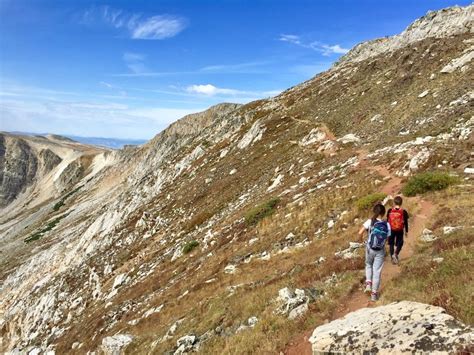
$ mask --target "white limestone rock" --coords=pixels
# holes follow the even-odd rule
[[[452,73],[458,69],[463,67],[469,63],[471,62],[471,61],[474,57],[474,46],[471,46],[466,52],[459,57],[454,59],[448,64],[442,68],[440,72],[443,73]]]
[[[354,143],[355,144],[360,143],[360,138],[354,134],[353,133],[350,133],[336,140],[344,144]]]
[[[259,119],[258,121],[257,119],[251,127],[244,135],[237,145],[238,149],[243,149],[260,140],[261,140],[262,136],[266,129]]]
[[[128,334],[117,334],[112,336],[104,338],[102,342],[101,348],[105,355],[123,355],[126,348],[134,339],[132,335]]]
[[[305,136],[299,143],[299,145],[303,147],[311,145],[322,141],[326,139],[327,136],[326,133],[318,128],[313,128],[308,135]]]
[[[273,181],[271,185],[267,188],[267,192],[268,190],[269,192],[273,190],[280,185],[282,181],[284,176],[283,174],[279,174]]]
[[[420,235],[420,240],[424,242],[432,242],[436,240],[437,238],[433,233],[431,230],[425,228],[423,231],[421,237]]]
[[[458,230],[460,230],[464,227],[460,226],[444,226],[443,229],[443,234],[446,235],[450,234]]]
[[[237,270],[236,266],[231,264],[227,265],[224,269],[224,272],[228,274],[234,274]]]
[[[280,304],[276,311],[278,314],[282,314],[287,315],[289,319],[294,319],[298,317],[307,311],[307,303],[309,302],[309,298],[302,289],[297,289],[293,290],[287,287],[279,290],[279,294],[276,301]],[[306,307],[303,306],[306,305]]]
[[[174,353],[174,355],[178,355],[193,351],[198,346],[199,340],[195,335],[187,335],[182,337],[177,340],[177,349]]]
[[[429,94],[429,90],[426,90],[424,91],[418,95],[418,98],[423,98]]]
[[[464,346],[470,344],[474,341],[474,333],[472,328],[457,321],[451,316],[447,314],[443,308],[415,302],[403,301],[373,308],[363,308],[349,314],[342,318],[320,326],[315,329],[309,341],[311,342],[313,354],[326,353],[363,353],[398,354],[429,353],[455,353]]]

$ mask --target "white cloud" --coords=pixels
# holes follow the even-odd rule
[[[212,97],[212,96],[231,97],[239,102],[246,101],[246,102],[254,100],[261,98],[273,96],[278,95],[283,90],[256,91],[236,90],[237,89],[221,88],[217,87],[211,84],[202,84],[198,85],[191,85],[186,87],[185,90],[187,93],[192,94],[202,95]]]
[[[127,31],[131,39],[161,40],[173,37],[183,31],[187,26],[188,21],[183,17],[164,14],[149,17],[145,17],[141,14],[135,13],[129,13],[119,9],[115,9],[108,6],[103,6],[98,8],[93,7],[85,11],[82,15],[80,23],[85,24],[93,24],[97,22],[103,22],[117,29],[123,29]]]
[[[350,49],[343,48],[338,44],[330,46],[331,45],[319,44],[323,53],[323,55],[340,54],[344,54],[348,52],[349,50]],[[318,46],[317,42],[316,44],[315,42],[316,46]]]
[[[192,85],[187,87],[186,90],[189,93],[201,94],[205,95],[212,96],[219,94],[228,95],[235,95],[244,92],[242,92],[238,90],[222,88],[219,88],[213,85],[209,84],[204,84],[206,85]]]
[[[157,40],[169,38],[176,36],[179,33],[186,27],[186,21],[179,17],[166,15],[161,15],[148,18],[141,21],[133,21],[128,24],[131,33],[131,37],[135,39],[146,39]]]
[[[319,52],[325,56],[329,56],[335,54],[343,54],[347,53],[350,49],[342,48],[340,44],[330,45],[318,41],[308,42],[302,41],[300,36],[296,35],[286,34],[282,34],[279,38],[280,41],[286,42],[305,48],[314,50]]]

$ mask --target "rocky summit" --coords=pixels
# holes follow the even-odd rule
[[[272,98],[241,105],[224,103],[182,118],[143,145],[112,151],[54,137],[29,137],[0,133],[0,352],[15,354],[45,354],[266,353],[291,352],[304,332],[316,328],[311,339],[314,351],[397,351],[455,352],[470,348],[472,313],[468,311],[472,286],[473,235],[472,196],[474,126],[473,105],[473,5],[431,12],[408,27],[402,34],[359,44],[327,71]],[[412,257],[399,267],[404,276],[394,288],[395,273],[384,280],[381,307],[364,309],[330,322],[358,291],[364,266],[363,247],[355,237],[373,202],[384,199],[387,194],[399,193],[402,186],[414,218]],[[432,237],[422,239],[426,227]]]

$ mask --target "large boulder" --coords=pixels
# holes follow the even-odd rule
[[[403,301],[387,305],[371,308],[364,308],[349,314],[344,317],[318,327],[314,331],[310,339],[313,354],[330,352],[343,353],[373,353],[396,354],[431,353],[453,353],[474,342],[474,333],[472,328],[457,321],[451,316],[447,314],[443,308],[415,302]]]

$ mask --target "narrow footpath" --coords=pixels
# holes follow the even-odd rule
[[[434,205],[430,202],[419,197],[404,197],[404,205],[415,206],[415,210],[411,211],[409,232],[404,241],[402,252],[400,256],[400,265],[414,254],[417,236],[421,235],[422,232],[433,213]],[[377,303],[370,302],[368,296],[364,294],[361,286],[353,291],[340,305],[333,314],[330,320],[335,320],[361,308],[372,307],[377,305]],[[283,353],[289,355],[312,355],[309,339],[314,329],[311,329],[293,339]],[[377,171],[383,178],[387,178],[386,184],[381,189],[382,192],[394,196],[400,192],[401,184],[401,179],[395,176],[391,176],[387,168],[383,166],[365,166],[365,167],[371,170]],[[401,273],[401,269],[399,265],[394,265],[390,262],[389,257],[386,257],[382,273],[381,294],[383,294],[384,288],[389,282]],[[361,152],[360,156],[363,166],[365,165],[365,152]]]

